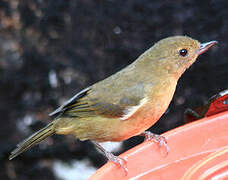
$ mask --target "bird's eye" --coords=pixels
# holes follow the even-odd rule
[[[181,49],[179,52],[180,55],[184,57],[185,56],[186,56],[188,52],[187,49]]]

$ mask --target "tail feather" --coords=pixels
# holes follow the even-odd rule
[[[53,135],[55,132],[52,122],[45,127],[32,135],[17,145],[17,148],[12,151],[10,157],[9,155],[9,160],[11,160],[28,149],[38,143],[43,140],[49,136]]]

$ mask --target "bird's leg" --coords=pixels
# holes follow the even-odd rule
[[[105,150],[98,142],[94,141],[92,141],[92,142],[98,150],[99,150],[104,154],[106,158],[114,163],[119,166],[122,167],[125,173],[126,176],[128,172],[127,166],[126,168],[127,161],[125,159],[114,155],[110,152]]]
[[[168,154],[169,150],[169,148],[167,144],[167,139],[163,136],[156,134],[153,133],[149,131],[146,131],[140,134],[140,135],[145,137],[145,141],[150,141],[152,140],[159,144],[160,147],[164,147],[166,151],[166,153],[165,151],[166,155]]]

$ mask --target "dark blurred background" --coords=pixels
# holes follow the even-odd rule
[[[211,96],[220,91],[228,88],[228,61],[227,57],[228,45],[228,0],[203,0],[199,1],[187,0],[176,0],[168,1],[152,0],[44,0],[0,0],[0,111],[1,115],[0,122],[0,179],[20,180],[57,179],[56,173],[52,168],[57,161],[71,167],[72,160],[80,161],[87,160],[87,166],[81,169],[86,169],[93,166],[97,168],[106,162],[104,157],[95,150],[90,142],[81,142],[69,136],[54,136],[23,154],[12,161],[8,161],[9,152],[14,148],[17,143],[52,120],[47,115],[73,95],[83,88],[114,73],[133,61],[142,53],[157,41],[168,36],[177,35],[188,35],[202,42],[213,40],[219,41],[219,45],[199,57],[197,62],[184,74],[180,80],[174,97],[168,111],[151,130],[156,133],[161,133],[184,124],[184,110],[188,107],[195,107],[204,103]],[[141,142],[141,138],[136,137],[124,142],[120,153]],[[82,171],[76,179],[84,179]]]

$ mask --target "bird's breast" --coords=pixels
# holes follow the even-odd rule
[[[136,110],[134,108],[134,112],[128,119],[124,120],[123,119],[117,120],[118,122],[118,128],[114,129],[113,129],[115,136],[114,141],[119,141],[130,138],[131,137],[139,134],[143,132],[149,128],[154,124],[157,122],[167,109],[169,105],[175,91],[176,85],[177,84],[175,80],[167,80],[167,82],[164,82],[154,87],[147,92],[147,95],[144,100],[145,103],[142,105]]]

